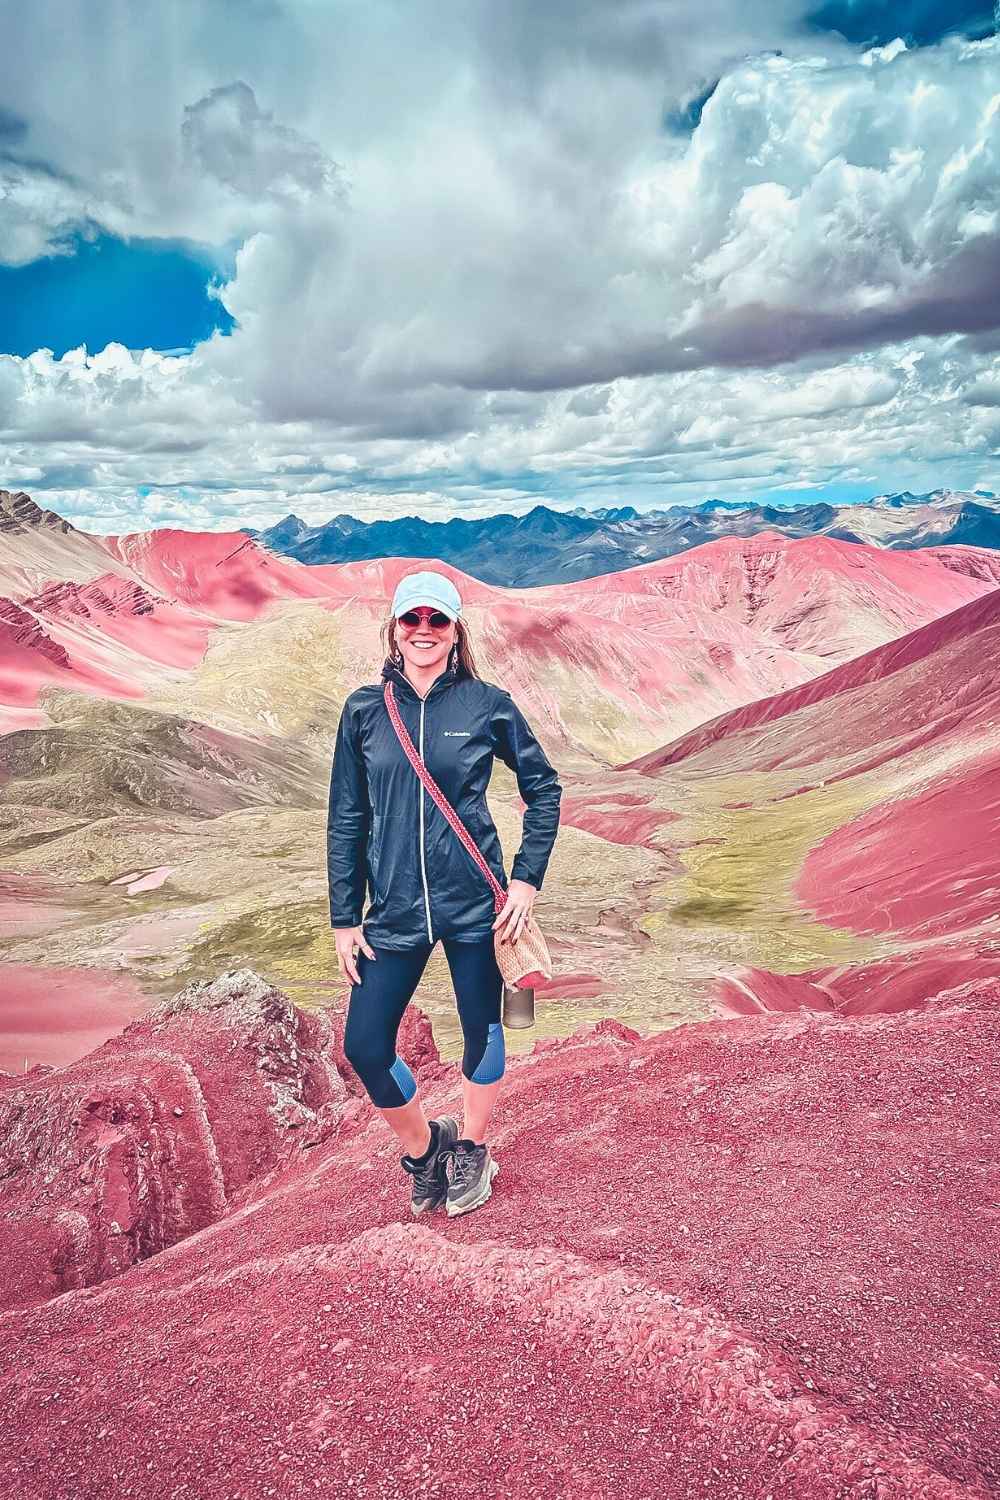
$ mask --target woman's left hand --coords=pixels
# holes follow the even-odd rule
[[[519,880],[511,880],[508,885],[506,905],[498,915],[493,925],[493,931],[501,930],[501,941],[513,941],[519,937],[532,910],[535,899],[538,893],[536,888],[529,883]]]

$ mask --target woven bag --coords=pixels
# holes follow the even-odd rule
[[[533,915],[529,915],[517,939],[503,941],[499,931],[494,931],[494,945],[498,967],[508,988],[533,988],[540,980],[552,978],[552,965],[547,943]],[[385,682],[384,697],[391,722],[407,757],[425,787],[493,889],[495,910],[499,914],[506,906],[507,894],[494,875],[465,826],[434,781],[415,747],[398,711],[391,682]]]

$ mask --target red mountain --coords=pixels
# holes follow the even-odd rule
[[[74,686],[115,696],[141,696],[153,690],[162,668],[194,667],[223,622],[245,624],[303,600],[344,615],[344,628],[354,642],[364,641],[377,671],[376,635],[398,577],[416,567],[435,566],[455,578],[465,598],[473,632],[494,675],[518,688],[527,706],[571,739],[585,725],[587,751],[614,762],[633,749],[814,676],[828,663],[852,656],[974,598],[993,584],[985,563],[977,569],[974,549],[943,549],[973,555],[960,561],[811,538],[793,541],[771,534],[713,542],[680,556],[577,583],[520,590],[493,588],[435,560],[398,559],[311,567],[278,557],[242,533],[206,533],[167,529],[109,537],[90,537],[35,507],[27,496],[6,497],[9,524],[0,580],[13,604],[35,615],[43,632],[62,648]],[[6,728],[35,727],[47,721],[35,706],[40,686],[66,681],[51,665],[14,652],[6,667]]]
[[[817,819],[845,785],[859,810],[807,851],[793,886],[796,899],[829,926],[898,939],[895,953],[874,964],[779,976],[761,968],[732,971],[720,988],[727,1005],[736,1010],[814,1008],[855,1013],[920,1004],[963,983],[1000,975],[996,946],[996,850],[1000,841],[1000,682],[992,664],[1000,658],[1000,596],[999,589],[930,624],[803,685],[733,712],[632,763],[630,768],[655,777],[680,769],[688,782],[737,770],[740,775],[768,773],[789,789],[766,792],[763,804],[807,796],[817,807]]]

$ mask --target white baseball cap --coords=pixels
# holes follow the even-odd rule
[[[417,605],[428,605],[439,609],[455,621],[461,613],[462,601],[459,592],[450,579],[441,573],[430,571],[420,571],[404,576],[398,583],[392,601],[391,611],[394,619]]]

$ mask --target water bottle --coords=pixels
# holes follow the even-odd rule
[[[529,1028],[535,1024],[535,988],[523,988],[511,987],[504,982],[502,1000],[502,1024],[509,1029]]]

